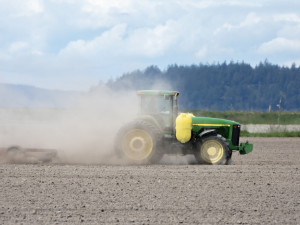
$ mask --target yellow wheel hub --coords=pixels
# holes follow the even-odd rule
[[[222,145],[219,141],[215,140],[208,140],[203,143],[200,150],[201,157],[205,162],[213,164],[217,163],[218,161],[222,159],[224,153],[224,149]]]
[[[131,130],[125,134],[125,135],[122,142],[122,148],[124,153],[129,159],[137,161],[143,160],[147,158],[151,153],[153,149],[153,142],[152,138],[150,134],[144,130],[138,129],[133,129],[135,130]]]
[[[207,152],[209,156],[211,156],[215,155],[217,151],[216,148],[212,147],[211,147],[209,148],[208,148]]]

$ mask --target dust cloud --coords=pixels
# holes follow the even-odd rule
[[[42,107],[18,108],[0,108],[0,148],[7,148],[11,146],[19,146],[24,148],[51,149],[57,149],[59,161],[63,163],[98,164],[124,164],[116,156],[114,150],[115,137],[119,129],[126,124],[134,119],[139,112],[140,101],[135,91],[122,88],[118,91],[114,91],[105,85],[99,85],[95,88],[92,88],[89,92],[76,95],[76,99],[71,102],[64,102],[67,107],[51,108]],[[150,86],[144,86],[139,89],[166,90],[174,90],[171,86],[162,80],[152,80],[151,83],[144,82]],[[171,156],[165,155],[161,162],[164,164],[190,164],[192,159],[187,157]],[[18,96],[8,96],[12,99],[18,99]],[[128,86],[134,87],[134,83]]]
[[[128,91],[114,92],[107,88],[103,85],[87,93],[83,94],[75,100],[73,105],[65,109],[57,108],[20,108],[0,109],[0,139],[1,147],[18,146],[25,148],[57,149],[58,155],[62,162],[71,163],[115,163],[115,158],[113,146],[116,133],[120,127],[134,118],[138,112],[139,102],[135,91]]]

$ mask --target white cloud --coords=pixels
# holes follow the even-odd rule
[[[287,2],[254,0],[250,1],[226,0],[189,0],[183,1],[165,0],[65,0],[1,0],[0,15],[0,74],[5,74],[9,80],[9,71],[14,71],[14,77],[18,82],[25,81],[30,75],[31,81],[38,80],[47,80],[48,75],[53,80],[44,84],[54,85],[55,80],[66,80],[74,77],[73,82],[81,84],[82,80],[100,80],[104,81],[135,69],[142,69],[149,65],[156,64],[162,69],[173,63],[182,64],[237,60],[256,64],[268,57],[271,62],[278,63],[290,62],[300,58],[299,40],[300,30],[300,16],[299,11],[300,1],[287,0]]]
[[[149,28],[137,29],[130,35],[126,41],[128,51],[134,54],[141,55],[148,57],[153,57],[161,55],[169,48],[174,44],[177,38],[177,32],[175,29],[176,25],[173,21],[169,21],[164,25],[159,25],[153,28]]]
[[[276,22],[280,21],[281,22],[289,22],[300,23],[300,16],[294,13],[289,13],[291,14],[277,14],[273,16],[273,17]]]
[[[242,21],[240,25],[239,26],[239,27],[243,27],[257,24],[258,23],[262,20],[261,19],[260,17],[255,14],[257,13],[252,12],[248,14],[244,21]]]
[[[35,13],[40,13],[44,11],[44,8],[40,0],[29,0],[25,1],[26,3],[27,9],[32,12]]]
[[[256,1],[250,2],[241,1],[227,0],[220,1],[202,0],[203,1],[195,0],[189,0],[185,1],[182,1],[178,2],[183,8],[188,9],[192,8],[205,9],[215,7],[233,6],[244,7],[260,7],[263,5],[259,2],[254,2]]]
[[[235,25],[228,23],[223,24],[219,29],[218,27],[214,33],[215,35],[222,31],[223,30],[232,31],[230,30],[243,28],[249,26],[251,26],[257,24],[261,21],[261,19],[260,17],[255,14],[257,13],[252,12],[248,14],[244,20],[239,23]]]
[[[111,1],[100,0],[94,1],[96,0],[87,0],[83,2],[80,10],[82,14],[79,18],[75,18],[75,22],[82,28],[90,28],[95,29],[103,27],[115,26],[117,24],[123,22],[119,19],[120,14],[126,14],[131,13],[133,9],[131,6],[130,1],[126,0],[122,1],[111,0]]]
[[[239,6],[242,7],[262,7],[263,5],[262,1],[253,1],[249,2],[243,1],[233,0],[230,0],[226,1],[221,1],[223,5]]]
[[[21,41],[19,42],[15,42],[10,45],[9,51],[10,53],[14,53],[19,52],[23,50],[28,49],[29,45],[27,42],[23,42]]]
[[[1,6],[6,8],[6,12],[10,16],[14,18],[23,17],[29,17],[44,12],[44,8],[43,3],[41,0],[25,0],[27,1],[21,0],[16,0],[12,1],[8,0],[2,0],[1,5]]]
[[[94,14],[105,14],[109,13],[112,10],[114,10],[120,13],[129,13],[133,12],[132,1],[130,0],[121,0],[123,1],[115,0],[109,0],[111,1],[103,0],[86,0],[83,9],[83,11]]]
[[[271,54],[283,52],[299,52],[300,50],[300,40],[290,40],[285,38],[279,37],[274,39],[273,39],[270,41],[264,43],[258,48],[258,52],[262,54]]]
[[[81,40],[73,41],[69,43],[66,47],[59,52],[59,56],[67,56],[71,57],[75,56],[86,56],[90,55],[90,57],[94,57],[96,53],[101,54],[108,55],[112,53],[113,52],[119,52],[120,44],[122,44],[124,34],[125,34],[126,30],[126,26],[125,24],[121,24],[115,26],[111,29],[105,32],[101,35],[89,41]]]
[[[153,28],[146,28],[136,29],[131,32],[128,31],[126,24],[120,24],[115,26],[111,29],[103,33],[99,36],[90,41],[80,40],[70,42],[66,47],[60,51],[59,55],[67,55],[72,57],[76,55],[82,56],[87,55],[93,56],[97,55],[103,55],[103,57],[126,57],[135,56],[154,57],[163,54],[171,45],[175,43],[177,37],[176,32],[178,31],[174,30],[175,25],[172,21],[168,21],[166,24],[157,26]]]

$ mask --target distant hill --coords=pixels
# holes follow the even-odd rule
[[[254,67],[246,63],[233,63],[235,62],[207,65],[208,64],[190,65],[170,65],[165,71],[161,71],[157,66],[150,66],[143,71],[138,70],[125,74],[121,77],[108,83],[109,87],[115,90],[126,89],[131,89],[135,90],[142,89],[173,89],[180,92],[179,103],[180,107],[187,110],[194,109],[221,111],[235,110],[248,111],[266,111],[270,108],[275,111],[278,110],[278,104],[281,98],[280,110],[289,111],[300,111],[300,68],[295,65],[291,67],[282,67],[265,61]]]
[[[0,107],[67,107],[74,101],[76,97],[80,95],[80,92],[71,91],[51,90],[39,88],[31,86],[24,85],[4,84],[0,84]]]

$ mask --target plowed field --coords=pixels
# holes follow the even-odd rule
[[[300,138],[251,138],[250,142],[254,143],[254,149],[252,153],[243,156],[234,152],[232,165],[224,166],[186,165],[186,158],[177,156],[165,157],[161,165],[137,166],[127,166],[100,164],[88,165],[48,164],[0,164],[0,224],[7,224],[143,224],[300,224]]]

